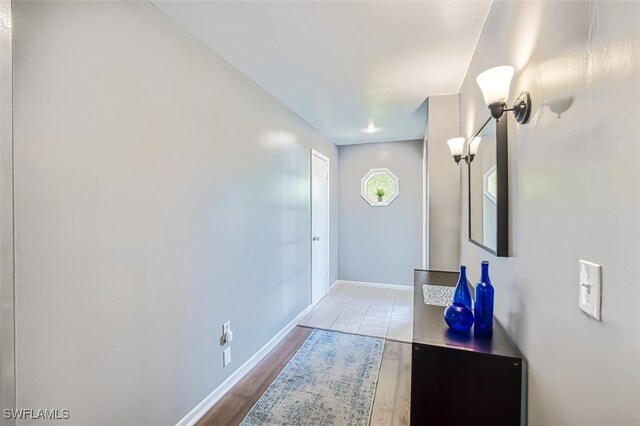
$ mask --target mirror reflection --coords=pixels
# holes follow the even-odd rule
[[[497,204],[498,196],[497,173],[496,166],[497,162],[496,121],[489,119],[470,142],[470,148],[476,148],[472,145],[477,145],[477,152],[469,165],[469,177],[470,239],[494,251],[497,251],[497,235],[498,209]]]

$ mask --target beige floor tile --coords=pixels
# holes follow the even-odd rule
[[[343,311],[344,310],[344,306],[328,304],[321,304],[323,305],[318,304],[316,309],[314,309],[315,312],[320,311],[330,311],[339,313]]]
[[[353,305],[349,304],[345,306],[344,311],[345,312],[356,314],[360,314],[365,315],[369,308],[367,305]]]
[[[310,313],[314,313],[315,312],[319,309],[320,305],[319,303],[315,305],[314,305],[310,311]]]
[[[335,309],[341,309],[345,307],[348,303],[349,301],[327,300],[323,299],[316,305],[318,308]]]
[[[395,298],[395,290],[391,289],[376,289],[376,297],[382,297],[391,298],[391,299]]]
[[[413,319],[411,318],[399,318],[391,316],[390,325],[392,327],[412,327],[413,325]]]
[[[354,294],[359,297],[364,297],[372,299],[376,296],[376,288],[364,287],[360,286],[362,287],[358,287],[358,291]]]
[[[334,303],[338,303],[345,304],[349,302],[352,298],[352,296],[336,294],[337,293],[332,293],[327,295],[321,300],[325,302],[325,303],[329,302]]]
[[[396,318],[411,319],[413,318],[413,310],[411,309],[396,309],[394,308],[392,312],[392,318]]]
[[[332,309],[336,310],[339,309],[343,309],[348,303],[348,301],[323,300],[321,300],[318,304],[318,308]]]
[[[388,327],[390,322],[390,318],[384,317],[369,316],[365,316],[362,322],[363,326]]]
[[[331,329],[333,330],[346,332],[353,333],[357,333],[358,330],[360,325],[358,323],[354,323],[339,321],[337,321],[332,324]]]
[[[314,315],[315,311],[312,310],[311,312],[307,314],[304,318],[300,320],[299,324],[302,324],[306,322]]]
[[[396,291],[395,298],[396,301],[409,302],[413,302],[413,291]]]
[[[413,302],[409,301],[405,301],[399,300],[396,299],[394,303],[394,308],[403,309],[413,309]]]
[[[373,307],[393,307],[394,305],[394,299],[381,298],[375,297],[371,303],[372,308]]]
[[[358,333],[361,334],[369,336],[380,337],[386,337],[388,329],[384,327],[365,326],[361,325],[358,330]]]
[[[319,310],[315,312],[313,316],[317,318],[329,319],[333,321],[335,321],[341,313],[340,311],[321,309],[319,309]]]
[[[391,321],[389,321],[389,330],[398,333],[402,333],[413,332],[413,320],[405,319],[401,319],[391,318]]]
[[[376,297],[375,295],[374,300],[383,301],[394,301],[395,299],[394,295],[392,294],[376,294]]]
[[[343,296],[347,296],[351,297],[356,294],[357,290],[357,288],[352,286],[342,286],[335,291],[331,293],[333,294],[334,293]]]
[[[308,320],[300,323],[300,325],[303,325],[311,327],[323,328],[327,329],[331,327],[331,326],[334,322],[334,320],[323,318],[319,318],[314,315]]]
[[[364,318],[364,314],[359,314],[345,311],[337,317],[337,321],[343,322],[347,322],[356,323],[360,324]]]
[[[371,303],[372,299],[363,298],[357,297],[359,296],[354,296],[348,303],[349,305],[356,306],[364,306],[368,307]]]
[[[412,336],[412,293],[408,292],[349,285],[341,285],[332,289],[330,293],[321,300],[304,319],[300,321],[300,325],[385,338],[401,341],[411,342]]]
[[[352,297],[352,293],[349,289],[339,288],[340,289],[335,290],[337,289],[330,290],[326,297],[335,298],[348,298]]]
[[[367,311],[367,315],[371,316],[375,316],[391,318],[392,310],[393,309],[384,307],[382,308],[372,307]]]

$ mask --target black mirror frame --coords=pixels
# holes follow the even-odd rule
[[[509,257],[509,201],[508,178],[508,135],[507,116],[504,116],[496,122],[496,154],[497,192],[499,195],[496,201],[497,217],[496,232],[496,250],[490,248],[472,238],[471,229],[471,161],[468,165],[468,237],[470,242],[493,254],[498,257]],[[479,135],[483,128],[494,118],[489,118],[478,130],[471,139]]]

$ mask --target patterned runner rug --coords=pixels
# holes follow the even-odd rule
[[[382,339],[315,329],[251,410],[240,425],[245,426],[270,425],[358,425],[367,426],[369,422],[382,355],[384,343]]]

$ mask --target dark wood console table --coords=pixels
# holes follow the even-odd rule
[[[525,361],[500,324],[495,319],[492,339],[481,339],[473,337],[473,329],[467,334],[460,334],[448,329],[443,317],[444,307],[425,304],[422,285],[456,286],[458,272],[414,270],[414,306],[412,352],[411,411],[411,425],[515,425],[526,424],[526,368]]]

